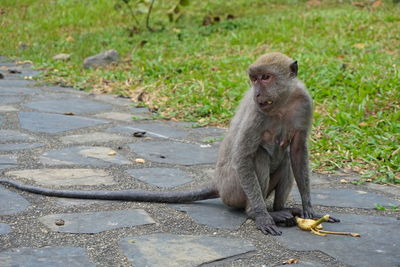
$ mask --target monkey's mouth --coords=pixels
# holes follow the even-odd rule
[[[273,102],[272,100],[267,100],[267,101],[259,103],[259,105],[261,108],[265,108],[270,106],[274,103]]]

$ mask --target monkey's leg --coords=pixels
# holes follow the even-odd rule
[[[266,199],[268,195],[269,187],[271,186],[275,188],[279,180],[271,176],[270,175],[271,158],[267,151],[264,148],[260,147],[256,153],[255,164],[255,169],[256,175],[260,185],[263,195],[264,199]],[[294,222],[294,217],[290,209],[286,209],[284,210],[268,212],[271,216],[276,224],[282,224],[288,226],[294,225],[295,221]],[[253,212],[249,206],[247,209],[247,212],[251,217]]]
[[[285,208],[285,204],[287,200],[293,185],[294,178],[291,170],[289,158],[287,151],[282,159],[281,163],[275,171],[271,174],[270,178],[270,182],[269,186],[266,191],[267,198],[274,190],[275,192],[273,208],[273,211],[269,212],[274,219],[277,224],[282,224],[286,226],[292,226],[296,224],[294,216],[301,216],[303,210],[296,208]]]

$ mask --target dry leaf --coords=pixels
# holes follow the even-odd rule
[[[18,65],[31,64],[33,64],[32,61],[28,60],[24,60],[22,61],[18,61],[14,62]]]
[[[340,183],[345,184],[349,183],[349,181],[345,179],[341,179],[340,182]]]
[[[360,122],[358,125],[363,127],[369,125],[365,122]]]
[[[139,163],[145,163],[145,160],[141,158],[138,158],[134,160],[136,161],[134,162]]]
[[[354,6],[361,7],[365,7],[365,3],[361,2],[352,2],[353,7]]]
[[[300,261],[298,259],[292,258],[290,259],[286,260],[288,261],[283,262],[283,265],[290,264],[296,264]]]
[[[57,226],[61,226],[65,225],[65,221],[61,219],[57,220],[56,219],[55,223]]]
[[[115,156],[117,153],[114,151],[112,151],[108,153],[108,156]]]
[[[73,42],[74,40],[75,39],[71,36],[68,36],[65,40],[69,42]]]
[[[354,48],[363,49],[367,46],[366,45],[365,43],[357,43],[353,45]]]
[[[307,0],[307,5],[311,5],[310,6],[312,5],[317,6],[315,5],[320,5],[321,3],[321,1],[315,0],[309,0],[308,2]]]
[[[377,8],[375,7],[379,7],[382,3],[382,1],[380,0],[375,1],[372,5],[372,7]]]

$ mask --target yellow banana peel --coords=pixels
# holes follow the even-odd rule
[[[357,233],[342,232],[324,231],[322,226],[321,223],[326,222],[329,220],[329,215],[326,215],[317,220],[311,219],[305,219],[297,217],[298,216],[295,217],[297,225],[299,228],[305,231],[310,231],[315,234],[321,236],[326,236],[327,234],[344,235],[349,235],[353,237],[360,237],[361,235]]]

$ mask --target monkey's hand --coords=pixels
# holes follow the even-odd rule
[[[303,212],[301,217],[307,219],[317,219],[323,217],[322,215],[315,213],[312,207],[303,207]],[[340,220],[336,218],[330,216],[328,222],[333,223],[340,222]]]
[[[278,236],[282,234],[282,233],[278,228],[275,223],[272,217],[267,213],[259,215],[257,215],[255,217],[255,221],[257,228],[267,235],[270,234],[274,236]]]

